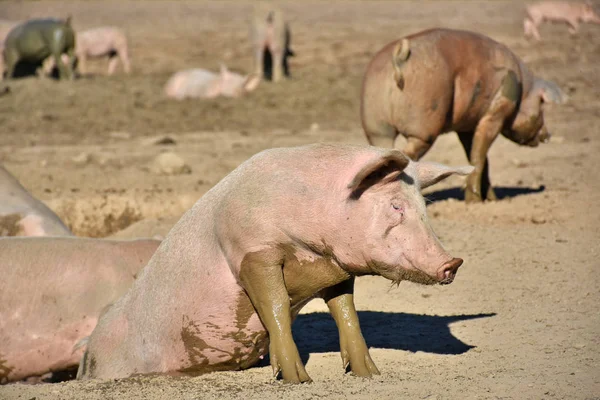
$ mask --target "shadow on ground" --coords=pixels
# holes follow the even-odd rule
[[[403,350],[414,352],[419,351],[440,354],[462,354],[475,347],[465,343],[451,334],[449,326],[451,323],[495,316],[495,313],[448,316],[438,316],[368,311],[358,312],[363,335],[368,347]],[[329,313],[311,313],[299,315],[294,323],[293,329],[294,337],[302,359],[306,363],[310,353],[339,352],[339,337],[337,328],[333,319]]]
[[[494,187],[494,190],[499,201],[506,198],[513,198],[519,196],[543,192],[546,186],[542,185],[537,188],[517,187]],[[464,189],[459,187],[452,188],[435,191],[424,195],[428,204],[449,199],[464,201]]]

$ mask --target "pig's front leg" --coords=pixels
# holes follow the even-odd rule
[[[311,378],[307,374],[292,336],[291,326],[292,322],[289,295],[284,283],[283,272],[283,256],[272,250],[263,251],[246,255],[240,269],[240,282],[248,294],[252,302],[269,334],[270,343],[269,352],[271,364],[275,375],[281,372],[284,381],[291,383],[312,382]]]
[[[482,195],[483,183],[487,184],[487,196],[491,201],[496,198],[489,180],[488,173],[487,153],[495,138],[497,137],[502,126],[503,120],[496,117],[485,116],[480,121],[474,134],[469,157],[471,163],[476,169],[468,176],[465,192],[465,202],[469,203],[478,202],[482,202],[484,198]]]
[[[407,138],[407,143],[402,151],[409,157],[413,160],[419,160],[431,147],[435,139],[427,140],[423,140],[417,137],[411,136]]]
[[[362,377],[371,377],[375,374],[381,374],[371,358],[360,328],[358,317],[353,300],[354,277],[339,284],[326,289],[322,291],[322,297],[326,302],[339,330],[340,344],[340,349],[344,370],[350,364],[352,372],[356,375]]]
[[[485,196],[481,199],[484,200],[495,201],[497,198],[489,178],[489,161],[486,155],[485,162],[481,176],[480,185],[482,195],[485,194]],[[473,140],[473,132],[458,132],[459,139],[464,149],[468,159],[471,163],[471,152]]]

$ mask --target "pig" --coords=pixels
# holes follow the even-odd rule
[[[149,239],[126,240],[128,241],[81,238],[53,238],[0,238],[0,360],[0,383],[12,382],[77,367],[82,355],[84,346],[75,347],[91,333],[100,315],[106,307],[121,296],[130,286],[138,273],[146,264],[161,242]]]
[[[280,81],[283,76],[290,77],[288,58],[294,54],[290,48],[291,34],[288,23],[284,20],[282,11],[266,4],[260,3],[254,9],[251,27],[251,38],[254,54],[254,69],[256,74],[266,79],[275,82]]]
[[[445,29],[431,29],[414,34],[388,44],[376,54],[367,67],[362,86],[361,103],[361,122],[368,141],[372,145],[392,148],[399,133],[407,139],[403,152],[414,160],[420,159],[430,148],[440,133],[456,131],[469,160],[475,169],[466,181],[465,202],[478,202],[497,198],[489,181],[487,151],[499,133],[521,145],[535,146],[548,140],[550,135],[544,122],[542,103],[563,103],[567,98],[554,83],[535,77],[520,59],[505,46],[485,36],[473,32]]]
[[[69,79],[73,77],[73,67],[75,43],[75,34],[71,26],[71,16],[65,20],[51,19],[33,19],[22,23],[11,30],[4,41],[3,60],[7,79],[12,79],[17,62],[24,61],[41,65],[47,57],[52,56],[56,65],[58,66],[60,79]],[[68,54],[69,63],[63,63],[61,54]]]
[[[77,39],[75,49],[75,54],[77,61],[77,67],[81,75],[87,74],[87,59],[92,58],[109,57],[108,74],[113,76],[120,60],[126,73],[129,74],[131,70],[127,38],[125,33],[121,28],[110,26],[104,26],[82,31],[76,33]],[[50,74],[55,67],[54,59],[49,59],[47,64],[44,65],[43,69],[46,74]],[[68,57],[63,54],[63,62],[68,62]]]
[[[569,33],[576,34],[579,28],[579,22],[600,24],[600,17],[595,11],[591,3],[587,1],[582,3],[578,2],[554,1],[544,1],[532,4],[526,7],[526,16],[524,20],[524,31],[525,37],[532,37],[540,42],[541,38],[538,29],[542,22],[547,21],[566,22],[569,26]]]
[[[64,224],[56,214],[40,201],[32,196],[20,183],[20,182],[0,164],[0,236],[71,236],[73,235],[69,228]]]
[[[164,90],[167,97],[179,100],[187,98],[214,98],[218,96],[233,97],[239,97],[248,92],[255,90],[262,79],[256,74],[252,74],[245,76],[229,71],[225,65],[221,65],[220,73],[218,74],[212,72],[204,69],[191,69],[179,71],[169,78],[165,86]]]
[[[268,351],[275,376],[280,371],[285,382],[310,382],[292,337],[291,323],[303,306],[316,297],[325,300],[339,328],[343,368],[349,364],[356,375],[366,377],[380,373],[371,358],[361,332],[353,300],[354,278],[363,275],[380,275],[397,283],[406,280],[427,284],[452,282],[462,261],[446,253],[429,225],[421,190],[453,174],[467,175],[473,167],[454,168],[434,163],[412,161],[398,150],[371,147],[320,143],[298,147],[266,149],[243,163],[204,195],[173,227],[128,292],[103,315],[91,335],[78,372],[78,379],[122,378],[135,374],[161,373],[195,375],[210,371],[246,369],[259,361]]]

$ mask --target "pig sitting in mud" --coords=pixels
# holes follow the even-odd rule
[[[77,32],[77,37],[75,49],[75,55],[77,59],[77,66],[79,73],[83,75],[87,73],[87,60],[91,58],[109,57],[108,74],[113,76],[120,60],[124,69],[125,73],[129,74],[131,70],[127,38],[125,33],[122,29],[111,26],[105,26]],[[50,58],[43,68],[45,73],[50,74],[55,66],[54,60]],[[63,55],[63,62],[68,62],[68,57]]]
[[[261,80],[260,76],[253,74],[245,76],[229,71],[226,66],[222,65],[218,74],[202,69],[191,69],[180,71],[171,76],[165,86],[164,90],[167,97],[179,100],[187,98],[214,98],[219,96],[232,97],[239,97],[245,93],[252,91],[258,86]]]
[[[349,364],[356,375],[366,377],[380,373],[371,358],[361,332],[353,300],[354,277],[364,275],[379,275],[398,283],[404,279],[425,284],[452,283],[462,260],[448,255],[429,226],[421,190],[453,174],[469,174],[473,167],[453,168],[438,164],[412,162],[400,151],[363,146],[316,144],[306,146],[265,150],[242,164],[208,192],[174,226],[129,291],[104,314],[90,337],[78,374],[78,378],[123,378],[134,374],[165,373],[195,375],[211,371],[245,369],[257,363],[268,351],[275,375],[280,371],[285,382],[310,382],[293,339],[291,326],[300,309],[316,296],[325,300],[338,326],[344,368]]]
[[[0,351],[0,383],[16,381],[74,368],[80,361],[83,350],[75,347],[78,343],[92,332],[103,309],[122,295],[130,286],[138,273],[146,264],[161,241],[146,239],[127,241],[75,238],[2,238],[0,242]]]
[[[47,57],[52,56],[56,65],[58,66],[60,79],[73,78],[72,64],[74,60],[75,34],[71,26],[71,21],[70,17],[65,20],[47,19],[35,19],[27,21],[13,28],[7,36],[4,42],[3,59],[7,79],[12,79],[16,65],[22,61],[41,65]],[[68,62],[64,63],[62,59],[63,54],[68,54]]]
[[[525,64],[506,47],[485,36],[471,32],[433,28],[390,43],[377,53],[368,66],[363,83],[361,102],[361,116],[363,128],[370,144],[383,147],[394,147],[395,140],[400,133],[408,140],[402,151],[414,160],[420,159],[430,148],[439,134],[455,130],[475,171],[468,177],[465,196],[466,202],[477,202],[496,199],[489,180],[487,154],[489,148],[499,133],[518,144],[535,146],[550,139],[545,125],[542,107],[545,102],[562,103],[566,98],[555,84],[533,76]]]
[[[289,26],[284,20],[282,11],[264,3],[260,3],[254,7],[251,29],[251,38],[254,54],[254,68],[256,74],[274,82],[280,81],[283,76],[290,77],[288,57],[295,55],[290,48],[291,34]]]
[[[72,233],[59,218],[56,214],[40,201],[35,198],[22,186],[16,178],[12,175],[0,164],[0,236],[72,236]]]
[[[545,21],[558,22],[564,22],[569,25],[569,33],[576,34],[579,28],[579,22],[600,24],[600,17],[595,11],[591,3],[587,1],[583,3],[579,2],[553,1],[543,1],[527,6],[526,11],[527,15],[524,20],[524,32],[526,37],[533,37],[538,41],[542,39],[538,30],[539,26]]]

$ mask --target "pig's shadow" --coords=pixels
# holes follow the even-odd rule
[[[363,335],[368,347],[402,350],[413,352],[419,351],[438,354],[462,354],[475,347],[465,343],[451,334],[449,327],[451,323],[495,316],[495,313],[449,316],[437,316],[369,311],[359,311],[358,313]],[[337,326],[329,313],[320,312],[299,315],[293,325],[293,335],[302,359],[305,364],[311,353],[339,352],[339,336]],[[268,359],[262,363],[268,366]]]
[[[542,185],[537,188],[517,187],[494,187],[494,190],[499,201],[506,198],[512,198],[517,196],[543,192],[546,186]],[[431,192],[424,195],[428,204],[449,199],[464,200],[464,190],[458,186],[453,188],[445,189]]]

